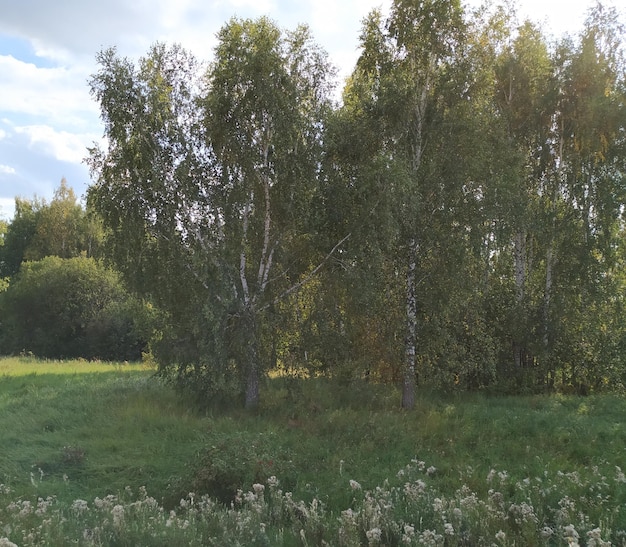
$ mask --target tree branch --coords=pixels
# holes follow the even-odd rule
[[[303,279],[286,290],[277,297],[269,304],[264,306],[259,310],[265,310],[271,305],[275,304],[292,293],[298,290],[310,281],[325,264],[343,243],[351,237],[351,233],[349,233],[337,243],[318,265]]]

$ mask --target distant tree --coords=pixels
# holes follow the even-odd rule
[[[17,273],[25,255],[26,250],[35,236],[39,216],[39,212],[42,206],[42,202],[37,199],[29,200],[17,197],[15,199],[15,213],[13,219],[8,225],[3,238],[4,244],[0,249],[0,276],[5,277],[10,277]]]
[[[132,300],[124,288],[117,274],[101,265],[93,259],[83,258],[62,259],[58,257],[48,257],[38,261],[24,263],[18,275],[4,292],[0,294],[0,352],[4,354],[16,354],[26,350],[44,358],[72,358],[76,357],[127,360],[139,360],[148,336],[142,333],[142,310],[140,305]]]
[[[3,239],[5,244],[0,248],[0,275],[7,277],[13,276],[19,269],[24,260],[39,260],[47,256],[58,256],[62,258],[69,258],[82,255],[89,256],[97,256],[100,251],[103,235],[101,224],[97,216],[90,212],[85,211],[78,201],[73,190],[63,178],[50,203],[38,198],[28,199],[16,197],[15,204],[15,215],[12,221],[8,223]]]

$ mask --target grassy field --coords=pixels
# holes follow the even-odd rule
[[[609,395],[580,398],[565,396],[495,397],[473,394],[446,397],[422,393],[413,412],[398,410],[399,394],[391,387],[360,383],[341,385],[324,380],[268,379],[259,411],[253,415],[236,408],[200,412],[153,377],[153,371],[141,365],[78,362],[44,362],[25,358],[0,360],[0,545],[144,545],[626,545],[626,399]]]

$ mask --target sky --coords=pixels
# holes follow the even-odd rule
[[[391,0],[57,0],[0,0],[0,218],[12,219],[15,197],[50,199],[63,177],[81,198],[90,182],[89,172],[83,161],[94,142],[102,142],[103,128],[99,118],[98,106],[90,96],[87,81],[97,69],[95,58],[99,51],[115,45],[120,55],[134,59],[144,55],[155,42],[179,43],[201,60],[211,60],[217,31],[233,16],[252,18],[267,15],[284,28],[292,29],[300,23],[308,24],[316,41],[328,52],[331,61],[338,70],[338,86],[351,71],[358,56],[358,36],[362,20],[372,8],[380,8],[386,14]],[[567,32],[574,34],[581,29],[587,9],[594,0],[517,0],[517,16],[539,22],[548,34],[559,36]],[[481,0],[467,0],[469,6],[478,6]],[[609,0],[605,4],[616,5]]]

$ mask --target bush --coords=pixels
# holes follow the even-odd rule
[[[4,292],[0,294],[0,352],[7,354],[30,352],[37,356],[47,358],[70,358],[81,357],[90,359],[135,360],[140,358],[147,338],[140,333],[142,306],[133,300],[123,287],[118,275],[91,258],[81,258],[63,259],[51,256],[39,261],[23,263],[19,273]]]

